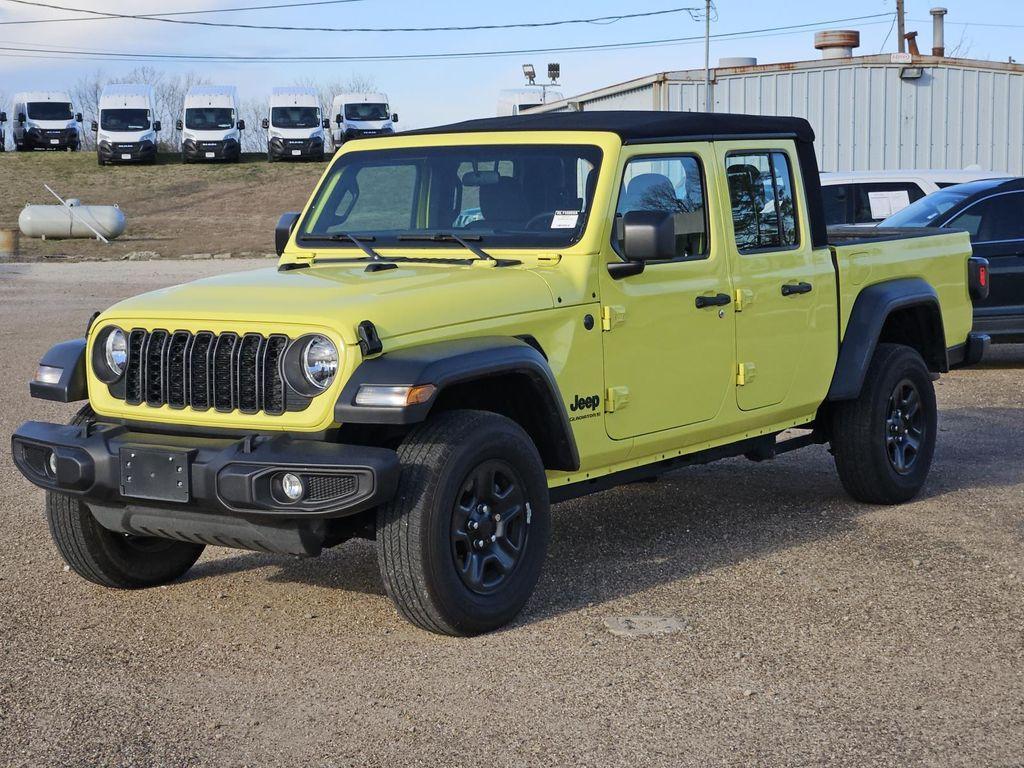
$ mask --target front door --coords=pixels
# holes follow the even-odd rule
[[[718,161],[726,172],[730,210],[727,226],[731,231],[727,241],[736,304],[737,406],[745,412],[786,402],[786,410],[806,408],[821,393],[818,370],[824,351],[835,348],[835,319],[828,297],[834,295],[834,272],[828,248],[813,250],[803,196],[798,187],[798,165],[790,147],[763,142],[717,144]]]
[[[647,264],[642,273],[615,279],[605,270],[601,270],[606,388],[606,432],[614,439],[624,439],[709,420],[717,416],[732,388],[734,364],[734,318],[730,304],[731,289],[720,229],[709,216],[708,199],[716,199],[713,168],[714,156],[710,143],[695,143],[675,146],[632,148],[624,153],[609,261],[619,261],[623,252],[619,227],[623,213],[640,210],[671,211],[676,225],[676,258]]]

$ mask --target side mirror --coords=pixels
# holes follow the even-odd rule
[[[629,211],[623,215],[623,247],[626,258],[630,261],[644,262],[649,261],[671,259],[676,256],[675,225],[673,214],[667,211]]]
[[[0,124],[8,122],[7,121],[7,116],[6,112],[4,112],[0,111]]]
[[[83,123],[83,117],[82,113],[78,112],[79,113],[75,113],[75,121],[79,123]]]
[[[157,132],[161,131],[161,122],[160,120],[156,120],[153,124],[153,129],[156,133]]]
[[[263,118],[261,123],[263,130],[269,130],[270,125],[269,120],[268,118]]]
[[[18,112],[17,120],[19,124],[24,124],[26,121],[26,114],[22,112],[20,112],[19,114]]]
[[[276,252],[279,256],[283,255],[285,249],[300,216],[300,212],[288,212],[281,215],[277,224],[275,231],[275,246]]]
[[[181,120],[177,120],[176,123],[176,130],[178,131],[182,131],[183,129],[183,123]]]
[[[239,120],[237,124],[237,129],[241,131],[241,130],[245,130],[245,121],[243,120]]]
[[[393,123],[397,123],[399,121],[399,117],[397,113],[393,113],[391,116],[391,120]]]
[[[330,121],[327,119],[323,119],[322,122],[322,127],[325,131],[330,129]]]
[[[338,126],[341,126],[343,123],[343,119],[340,113],[335,116],[335,121]]]
[[[91,129],[94,133],[98,131],[98,125],[97,121],[93,120],[92,122],[91,120]]]

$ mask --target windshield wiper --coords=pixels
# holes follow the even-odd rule
[[[382,261],[385,259],[370,246],[366,245],[366,241],[372,242],[377,239],[372,236],[357,236],[346,232],[344,233],[334,233],[327,235],[307,235],[300,238],[302,241],[311,242],[338,242],[347,240],[353,243],[368,256],[374,261]]]
[[[481,260],[490,261],[498,261],[496,259],[481,248],[469,242],[470,240],[481,241],[482,236],[469,236],[464,238],[450,232],[437,232],[428,234],[406,234],[398,236],[398,240],[403,241],[438,242],[456,242],[471,252]]]

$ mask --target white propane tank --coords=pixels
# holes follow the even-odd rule
[[[126,221],[124,214],[116,205],[107,206],[81,205],[77,199],[71,199],[64,205],[26,205],[20,213],[18,221],[21,233],[27,237],[54,238],[96,238],[96,231],[108,239],[114,239],[124,232]]]

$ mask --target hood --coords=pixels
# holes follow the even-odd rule
[[[139,323],[172,321],[255,322],[335,328],[347,342],[354,340],[354,327],[364,320],[372,320],[382,338],[391,338],[411,332],[551,308],[555,303],[546,282],[531,270],[515,267],[458,266],[400,263],[398,268],[367,273],[365,261],[346,265],[325,265],[282,272],[274,268],[222,275],[140,295],[112,306],[104,315],[104,320],[121,318]]]
[[[324,137],[323,128],[319,126],[311,128],[285,128],[277,127],[272,125],[269,130],[268,138],[297,139],[307,139],[315,137]]]
[[[97,140],[119,143],[137,143],[146,140],[156,143],[157,139],[156,132],[151,128],[139,131],[120,131],[100,130],[97,135]]]
[[[206,130],[184,129],[182,132],[182,140],[205,141],[222,141],[231,138],[237,139],[240,131],[235,127],[223,129]]]
[[[63,130],[71,128],[78,130],[78,123],[74,120],[49,120],[27,119],[25,125],[26,129],[34,127],[44,130]]]

